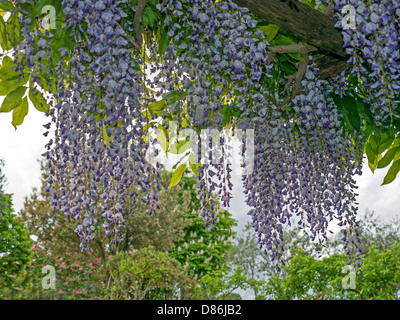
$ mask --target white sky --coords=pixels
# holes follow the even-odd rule
[[[33,187],[40,188],[40,165],[38,161],[41,157],[41,154],[45,152],[45,145],[50,137],[46,138],[42,135],[45,131],[42,125],[48,122],[49,119],[42,113],[39,112],[30,104],[29,112],[23,124],[16,131],[11,124],[11,113],[8,114],[0,113],[0,158],[6,159],[6,165],[3,170],[7,178],[7,183],[5,187],[6,192],[15,194],[13,198],[15,211],[18,212],[23,206],[25,197],[29,196]],[[359,213],[363,214],[366,208],[376,211],[374,212],[383,218],[390,218],[399,213],[400,203],[400,178],[398,178],[388,186],[380,186],[386,173],[385,169],[381,170],[377,170],[374,175],[365,165],[364,174],[357,179],[359,187],[358,191],[359,195]],[[232,213],[235,219],[239,220],[239,230],[243,229],[242,228],[249,219],[247,213],[249,209],[244,201],[244,196],[240,176],[233,176],[234,189],[230,212]]]
[[[2,158],[7,162],[2,172],[6,175],[7,181],[5,188],[5,192],[14,194],[13,199],[15,212],[18,212],[23,206],[24,200],[26,196],[30,195],[33,187],[40,188],[40,176],[41,176],[39,159],[45,151],[45,145],[49,140],[42,135],[46,130],[42,125],[49,122],[46,116],[35,109],[31,103],[29,103],[29,112],[25,119],[24,123],[15,130],[11,124],[12,118],[12,113],[0,113],[0,158]]]

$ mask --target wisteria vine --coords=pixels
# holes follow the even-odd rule
[[[152,121],[156,122],[160,115],[167,130],[169,121],[178,121],[178,130],[189,128],[199,131],[210,128],[220,131],[227,129],[255,129],[255,163],[253,172],[242,177],[253,226],[258,235],[260,245],[277,264],[281,263],[284,247],[283,226],[294,221],[310,232],[311,239],[323,243],[327,239],[328,223],[335,219],[339,221],[346,251],[351,259],[360,260],[358,232],[355,176],[361,174],[364,142],[363,126],[351,133],[343,129],[343,115],[331,95],[346,95],[349,74],[360,80],[359,93],[370,106],[376,125],[383,130],[393,125],[393,120],[398,117],[399,73],[400,7],[396,0],[345,0],[319,1],[318,5],[334,4],[337,27],[341,29],[350,68],[331,79],[319,80],[310,47],[298,59],[297,72],[304,71],[296,85],[300,93],[287,103],[290,92],[285,84],[290,77],[277,68],[275,51],[258,25],[261,20],[229,0],[185,0],[149,1],[159,20],[146,24],[159,25],[161,33],[168,32],[158,42],[169,40],[165,49],[150,36],[136,35],[141,19],[129,20],[133,11],[142,15],[148,0],[133,4],[128,0],[62,0],[62,32],[71,42],[54,50],[55,36],[51,30],[42,31],[34,26],[40,23],[40,17],[32,19],[28,7],[37,5],[37,1],[17,0],[12,16],[17,16],[21,24],[22,41],[14,46],[14,68],[22,79],[28,71],[31,85],[38,91],[43,89],[51,94],[48,100],[51,106],[47,114],[52,120],[44,128],[55,131],[54,137],[46,147],[47,167],[50,173],[46,190],[55,210],[59,210],[81,222],[76,230],[80,237],[82,250],[89,249],[95,233],[95,213],[101,212],[104,218],[103,226],[115,245],[119,240],[118,231],[124,224],[124,204],[145,201],[149,206],[149,214],[155,214],[159,204],[158,164],[154,167],[145,162],[145,152],[148,146],[142,137]],[[218,192],[224,205],[228,207],[232,194],[230,150],[226,136],[218,138],[223,147],[216,160],[210,152],[197,169],[198,194],[202,207],[200,214],[208,226],[214,226],[214,193]],[[345,28],[342,8],[351,5],[357,13],[355,29]],[[164,113],[148,113],[147,105],[161,99],[166,103]],[[134,185],[146,192],[146,199],[137,199],[134,192],[128,192]],[[242,149],[244,167],[249,150]],[[56,80],[52,84],[49,74]],[[287,95],[281,94],[284,86]]]
[[[399,51],[400,31],[399,21],[400,17],[400,3],[395,0],[334,0],[335,10],[334,17],[337,21],[336,27],[341,28],[344,41],[344,47],[350,56],[349,61],[352,65],[348,72],[360,78],[366,98],[366,102],[371,104],[371,110],[374,115],[374,119],[377,124],[386,128],[392,125],[394,118],[398,116],[395,111],[400,90],[400,55]],[[355,29],[347,27],[342,21],[347,21],[342,7],[349,6],[354,9]]]
[[[155,170],[144,161],[145,141],[136,138],[143,132],[144,115],[140,112],[144,89],[142,78],[137,69],[137,62],[134,57],[126,39],[126,34],[120,23],[123,18],[127,16],[122,9],[123,1],[63,1],[63,11],[66,16],[64,29],[69,31],[76,41],[73,52],[69,52],[63,47],[59,49],[62,57],[58,62],[54,71],[58,80],[56,92],[52,92],[53,103],[50,123],[46,124],[45,129],[55,129],[55,136],[46,147],[47,167],[51,174],[47,181],[46,190],[53,205],[53,210],[62,210],[68,218],[72,217],[81,222],[75,230],[80,237],[82,250],[91,251],[90,244],[94,237],[96,220],[93,215],[100,211],[105,220],[103,225],[108,236],[114,236],[111,243],[119,241],[118,232],[124,224],[123,211],[124,203],[135,201],[146,201],[151,208],[149,213],[153,214],[159,206],[157,190],[159,186],[158,181],[151,181]],[[23,53],[16,62],[21,71],[24,63],[28,63],[28,69],[33,69],[34,79],[41,86],[45,68],[39,63],[50,51],[50,43],[42,38],[36,39],[40,32],[32,33],[27,25],[24,36],[27,43],[18,48]],[[146,199],[135,199],[134,194],[127,191],[132,185],[136,185],[146,191]],[[33,50],[24,50],[36,44],[39,51],[33,56]],[[90,27],[84,32],[81,25],[85,22]]]

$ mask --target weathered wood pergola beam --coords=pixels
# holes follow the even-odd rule
[[[241,7],[246,7],[252,12],[272,23],[291,33],[307,43],[327,52],[332,53],[341,57],[347,56],[343,49],[343,39],[340,31],[334,27],[335,23],[333,19],[313,8],[300,2],[293,0],[232,0]]]

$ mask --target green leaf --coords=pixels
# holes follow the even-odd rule
[[[18,5],[22,10],[28,12],[28,16],[29,14],[32,18],[33,17],[32,12],[33,14],[33,9],[34,5],[33,2],[28,1],[26,2],[19,2]]]
[[[169,187],[171,188],[179,183],[182,177],[182,176],[186,169],[186,163],[181,165],[174,171]]]
[[[16,89],[7,95],[3,102],[1,107],[0,108],[0,112],[9,112],[11,111],[19,105],[21,104],[21,100],[26,91],[27,87],[21,86]]]
[[[161,32],[160,39],[158,45],[158,50],[161,55],[163,55],[166,51],[168,47],[170,40],[170,38],[168,34],[168,30],[164,29]]]
[[[280,28],[276,25],[274,24],[270,24],[268,25],[259,27],[260,31],[261,29],[263,33],[266,38],[267,41],[270,42],[275,38]]]
[[[294,41],[291,39],[285,36],[280,34],[281,35],[278,35],[275,39],[275,45],[289,45],[293,43]]]
[[[400,160],[397,160],[397,161],[393,163],[384,179],[382,185],[385,185],[390,183],[395,180],[395,179],[397,175],[400,170]]]
[[[168,151],[170,153],[176,154],[180,154],[184,152],[185,151],[190,148],[190,144],[189,142],[185,140],[182,140],[177,143],[173,143],[170,147]]]
[[[46,112],[49,110],[49,106],[43,96],[41,92],[36,89],[31,89],[29,92],[29,98],[37,110],[41,112]]]
[[[393,160],[395,157],[397,152],[400,152],[400,147],[396,147],[388,150],[383,157],[378,163],[378,168],[384,168],[388,166]]]
[[[166,103],[164,99],[163,100],[157,101],[152,103],[148,105],[148,109],[152,111],[152,112],[158,116],[161,116],[164,112],[165,106],[166,108]],[[151,120],[151,114],[149,119]]]
[[[18,74],[11,66],[11,64],[3,64],[3,66],[0,70],[0,80],[5,81],[10,80],[14,80],[18,78]]]
[[[179,153],[182,153],[189,149],[190,149],[190,143],[188,140],[187,142],[181,145],[182,146],[177,146],[179,147],[178,150]]]
[[[343,123],[349,132],[355,131],[359,131],[361,127],[361,119],[360,115],[359,110],[363,105],[359,104],[355,98],[351,96],[345,96],[341,97],[335,94],[330,94],[335,103],[342,115]],[[373,146],[374,152],[378,153],[374,146]]]
[[[134,63],[134,67],[133,68],[138,71],[141,71],[141,69],[140,65],[137,61],[137,60],[132,57],[131,56],[131,61],[135,62]]]
[[[341,100],[340,96],[339,96],[335,94],[331,93],[330,96],[334,101],[337,107],[341,110],[342,110],[343,106],[342,100]]]
[[[378,141],[376,135],[372,134],[371,136],[370,134],[369,140],[368,140],[372,150],[375,154],[378,154]]]
[[[301,54],[297,53],[288,53],[289,56],[294,59],[300,61],[304,61],[304,59],[303,59]]]
[[[190,151],[188,152],[182,156],[181,157],[178,161],[179,162],[176,162],[172,168],[174,171],[182,161],[189,155],[190,155]]]
[[[13,117],[12,124],[17,130],[17,126],[21,125],[23,122],[25,117],[28,113],[28,100],[26,96],[22,101],[20,105],[13,110]]]
[[[55,92],[56,90],[56,85],[55,87],[54,79],[48,78],[40,77],[41,79],[40,86],[47,92]]]
[[[143,12],[142,23],[145,27],[149,27],[153,28],[154,26],[154,24],[158,16],[151,8],[152,7],[147,6],[144,10]]]
[[[164,128],[162,128],[157,134],[157,139],[160,143],[161,148],[162,148],[166,153],[169,147],[169,144],[167,140],[167,135],[165,131],[167,130]]]
[[[359,114],[363,116],[368,122],[369,123],[373,123],[374,119],[370,108],[370,105],[366,104],[363,99],[357,96],[356,97],[356,101]]]
[[[150,103],[147,108],[150,110],[155,111],[153,112],[161,111],[165,108],[166,104],[165,99],[161,99],[163,100],[152,102],[154,103]]]
[[[39,0],[36,4],[35,6],[34,17],[40,17],[42,15],[42,11],[43,7],[47,4],[48,0]]]
[[[14,8],[13,3],[12,5],[11,1],[7,1],[5,2],[0,2],[0,9],[7,11],[12,11]]]
[[[192,170],[192,172],[196,175],[199,173],[196,171],[201,165],[201,163],[196,163],[192,162],[191,158],[194,158],[192,154],[189,158],[189,165]]]
[[[110,143],[113,139],[113,136],[109,136],[107,132],[107,127],[104,125],[103,124],[102,133],[103,141],[106,146],[109,147]]]
[[[5,56],[4,56],[1,62],[2,63],[2,67],[4,67],[8,65],[11,65],[13,63],[13,59],[7,55]]]
[[[60,53],[60,48],[63,47],[67,49],[69,49],[70,45],[69,43],[70,39],[66,33],[62,28],[62,26],[58,26],[58,22],[56,22],[56,28],[53,32],[56,40],[51,42],[50,46],[52,50],[52,55],[57,56],[59,60],[61,56]]]
[[[6,26],[3,17],[0,17],[0,44],[3,50],[10,50],[11,48],[11,47],[7,39],[6,30]]]
[[[400,160],[400,152],[397,152],[393,160],[395,161]]]
[[[342,99],[343,105],[343,111],[344,115],[348,118],[350,124],[354,130],[359,131],[361,126],[361,119],[359,114],[358,111],[356,100],[352,97],[348,96],[344,96]]]
[[[393,135],[390,135],[386,132],[384,132],[380,135],[379,140],[378,153],[382,153],[383,152],[392,146],[393,142],[395,138]]]
[[[2,79],[0,83],[0,95],[7,95],[19,87],[26,84],[29,78],[29,75],[31,74],[26,73],[25,72],[24,77],[19,80],[18,79],[6,80]]]
[[[6,27],[7,35],[7,39],[11,47],[14,47],[22,41],[21,30],[21,26],[18,15],[12,15],[7,22]]]
[[[282,70],[288,74],[293,74],[297,72],[297,68],[292,65],[293,64],[288,63],[284,63],[278,62],[278,64]]]
[[[368,142],[365,147],[367,156],[368,157],[368,161],[369,163],[374,165],[377,158],[377,156],[373,151],[370,144]],[[375,168],[373,170],[371,167],[372,172],[374,172]]]

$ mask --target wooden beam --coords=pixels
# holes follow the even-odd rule
[[[252,12],[263,18],[269,22],[277,25],[283,29],[291,33],[309,44],[326,51],[342,57],[346,57],[346,53],[343,49],[343,39],[340,31],[334,27],[335,21],[317,10],[296,0],[232,0],[241,7],[246,7]]]
[[[352,64],[346,62],[346,59],[339,58],[335,55],[331,54],[326,54],[318,53],[314,55],[312,60],[315,64],[315,67],[319,69],[319,74],[318,78],[322,80],[334,77],[339,74],[344,70]]]

